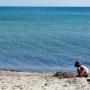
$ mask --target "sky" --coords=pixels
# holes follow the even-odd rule
[[[76,6],[83,7],[81,6],[86,7],[90,7],[90,0],[0,0],[0,6],[60,6],[58,7],[62,6],[60,7],[64,6],[63,7],[67,6],[71,6],[71,7],[75,6],[78,7]]]

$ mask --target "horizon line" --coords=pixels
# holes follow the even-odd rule
[[[38,7],[36,8],[41,7],[43,8],[44,7],[55,7],[60,8],[58,7],[63,8],[90,8],[90,6],[7,6],[9,5],[6,6],[2,5],[4,6],[0,6],[1,7]]]

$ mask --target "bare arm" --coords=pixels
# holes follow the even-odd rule
[[[81,76],[84,75],[85,71],[86,70],[82,67],[80,67]]]

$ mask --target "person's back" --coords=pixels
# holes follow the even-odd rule
[[[87,77],[89,73],[89,69],[85,66],[84,65],[80,65],[80,70],[79,71],[81,75],[82,76]]]
[[[85,71],[87,73],[89,73],[89,70],[86,66],[82,65],[81,64],[82,69],[83,67]]]

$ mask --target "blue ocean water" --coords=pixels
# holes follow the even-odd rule
[[[25,70],[28,71],[30,70],[35,71],[50,71],[71,70],[71,71],[75,70],[74,63],[77,60],[84,64],[89,68],[90,68],[90,8],[67,8],[51,7],[53,8],[47,7],[0,7],[0,68],[7,69]]]

